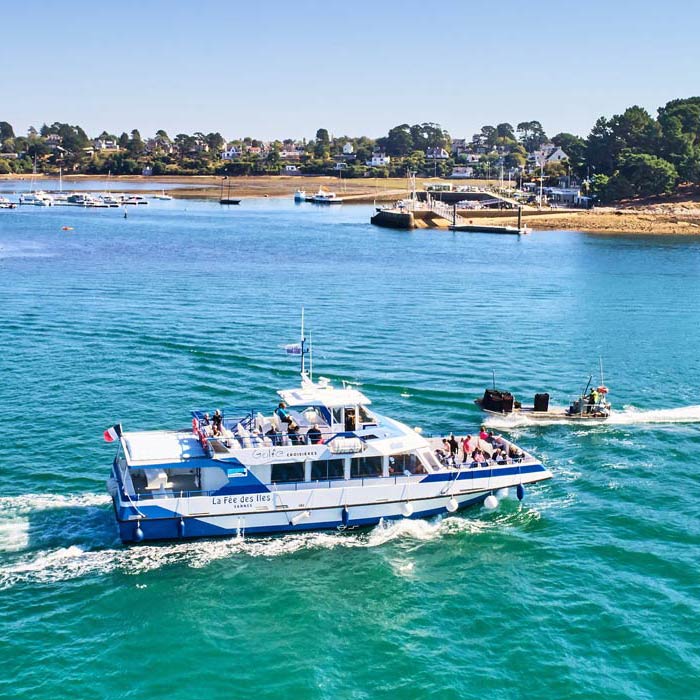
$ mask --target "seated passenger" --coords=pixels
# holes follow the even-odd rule
[[[484,452],[478,446],[472,453],[471,457],[472,459],[472,467],[480,466],[486,462],[486,458]]]
[[[307,432],[307,438],[310,444],[320,444],[323,442],[322,435],[317,423],[314,423],[311,428]]]
[[[492,444],[497,448],[503,451],[507,448],[507,445],[505,441],[501,435],[497,435],[494,439]]]
[[[292,420],[288,424],[287,434],[292,445],[299,445],[302,441],[298,431],[300,427]]]
[[[514,446],[511,445],[508,451],[508,455],[512,460],[517,462],[522,460],[524,456],[524,453]]]
[[[290,415],[287,409],[286,403],[282,400],[279,404],[277,409],[275,409],[275,413],[279,418],[282,423],[289,424],[293,420]]]

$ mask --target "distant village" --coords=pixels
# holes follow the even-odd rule
[[[700,97],[673,100],[659,109],[656,119],[641,107],[632,106],[619,115],[598,118],[586,139],[564,132],[548,137],[539,121],[486,125],[470,137],[453,137],[437,123],[403,124],[391,128],[386,136],[375,138],[331,135],[326,128],[319,128],[313,139],[260,140],[251,137],[229,140],[217,132],[169,135],[163,129],[144,139],[137,129],[117,135],[105,132],[90,138],[80,126],[57,122],[37,129],[31,126],[25,136],[16,134],[11,124],[0,120],[0,174],[10,175],[36,172],[127,175],[208,175],[229,176],[262,175],[334,175],[345,178],[375,178],[404,177],[411,173],[423,177],[496,180],[526,189],[527,183],[570,191],[570,196],[589,196],[605,201],[672,192],[679,184],[700,182],[700,133],[692,116],[700,107]]]

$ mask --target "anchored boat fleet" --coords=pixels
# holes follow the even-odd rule
[[[106,441],[119,443],[108,485],[121,538],[124,542],[349,528],[373,525],[387,519],[418,518],[454,512],[480,502],[493,509],[512,487],[522,499],[525,485],[548,479],[553,474],[534,456],[502,438],[498,449],[488,441],[476,439],[481,451],[480,459],[461,463],[442,454],[443,437],[429,437],[399,421],[376,412],[365,395],[351,386],[334,387],[326,377],[316,381],[305,370],[306,342],[302,333],[302,342],[287,347],[287,353],[301,355],[301,386],[277,391],[280,401],[275,411],[193,411],[191,425],[185,429],[124,432],[119,424],[104,432]]]

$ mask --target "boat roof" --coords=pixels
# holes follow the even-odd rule
[[[185,461],[191,459],[207,457],[197,437],[190,431],[170,431],[161,430],[155,431],[124,432],[122,436],[122,443],[126,452],[127,462],[131,465],[142,463],[147,464],[162,464]]]
[[[282,390],[277,392],[281,399],[290,406],[297,406],[302,404],[311,405],[323,405],[330,408],[354,405],[368,405],[372,403],[366,396],[356,389],[347,387],[339,388],[334,388],[326,377],[322,377],[316,384],[307,378],[303,379],[300,387],[294,389]]]

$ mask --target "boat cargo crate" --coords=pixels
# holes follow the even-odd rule
[[[482,401],[482,407],[486,410],[494,412],[509,413],[513,411],[514,403],[513,395],[509,392],[492,389],[486,389]]]
[[[539,393],[535,394],[534,401],[534,411],[539,412],[547,412],[549,408],[549,403],[550,395],[547,393]]]

